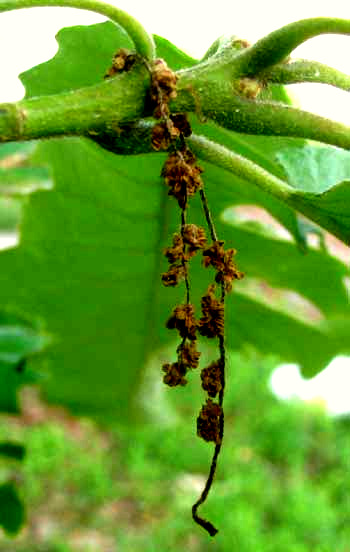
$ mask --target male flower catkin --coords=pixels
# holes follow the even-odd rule
[[[220,427],[220,418],[222,414],[222,408],[219,404],[215,403],[210,399],[207,399],[206,404],[202,406],[199,416],[197,420],[197,432],[200,437],[207,441],[217,444],[221,444]]]
[[[182,338],[187,338],[190,340],[195,340],[197,327],[196,321],[194,315],[194,306],[191,304],[182,304],[175,307],[172,314],[165,325],[169,329],[177,329],[179,333]]]
[[[224,335],[224,304],[216,298],[214,293],[215,289],[215,284],[212,284],[208,289],[206,294],[201,299],[202,316],[199,321],[198,328],[201,335],[210,338],[222,336]]]
[[[213,398],[220,392],[222,388],[221,377],[221,371],[222,367],[221,364],[221,360],[219,360],[211,363],[208,367],[204,368],[201,372],[202,388],[208,393],[209,397]]]
[[[215,278],[216,283],[223,283],[226,292],[230,292],[232,289],[232,282],[236,279],[242,279],[244,275],[242,272],[238,271],[232,257],[236,254],[236,249],[228,249],[226,252],[223,247],[225,242],[221,240],[217,240],[208,248],[203,251],[203,263],[204,267],[213,266],[217,271]]]
[[[168,188],[168,194],[176,199],[181,211],[181,229],[172,236],[172,244],[163,251],[169,265],[168,270],[161,275],[163,284],[168,287],[176,286],[181,282],[185,283],[186,298],[185,302],[176,306],[166,323],[166,328],[177,330],[182,340],[176,350],[178,361],[162,365],[164,383],[171,387],[184,386],[187,382],[186,376],[189,370],[199,367],[200,352],[196,349],[197,339],[197,332],[205,337],[218,339],[220,358],[201,371],[202,388],[209,395],[197,418],[197,434],[204,440],[215,443],[215,449],[210,470],[206,484],[201,495],[192,508],[193,520],[200,525],[212,536],[218,531],[210,522],[197,515],[197,508],[205,501],[214,478],[217,459],[221,446],[224,428],[223,405],[225,378],[224,308],[225,293],[231,290],[233,280],[242,278],[243,274],[238,271],[233,260],[235,249],[224,250],[224,242],[216,238],[216,232],[212,221],[201,178],[202,168],[197,164],[195,156],[187,146],[185,139],[191,135],[191,127],[185,114],[170,114],[169,101],[176,97],[176,75],[168,68],[163,60],[157,60],[153,66],[151,92],[151,100],[154,105],[154,117],[161,120],[153,127],[151,140],[154,150],[169,150],[169,154],[163,166],[161,173]],[[189,262],[199,251],[203,252],[203,267],[212,266],[216,271],[215,281],[201,299],[202,317],[197,321],[195,317],[195,310],[190,298]],[[186,219],[189,200],[195,195],[199,191],[205,217],[213,243],[208,247],[205,232],[203,228],[194,224],[189,224]],[[221,286],[221,300],[215,296],[217,283]],[[213,400],[218,394],[218,403]]]
[[[165,182],[169,188],[168,195],[173,196],[176,198],[181,209],[186,209],[188,198],[194,195],[198,189],[202,188],[202,181],[200,177],[202,170],[196,163],[195,157],[188,148],[184,148],[169,155],[163,167],[162,172]]]
[[[177,362],[171,364],[167,363],[163,364],[162,369],[165,373],[163,380],[164,383],[172,387],[179,385],[183,386],[186,385],[187,381],[184,376],[186,375],[187,370],[185,365]]]

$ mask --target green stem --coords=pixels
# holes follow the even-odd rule
[[[264,191],[277,198],[287,202],[290,194],[294,189],[284,181],[276,177],[253,162],[237,154],[218,144],[213,142],[202,136],[192,135],[187,140],[192,151],[203,160],[214,164],[228,171],[236,176],[249,181],[256,185]]]
[[[130,71],[92,86],[55,95],[26,99],[14,104],[0,104],[0,141],[12,141],[27,140],[67,134],[83,135],[89,133],[95,133],[109,135],[109,140],[118,139],[119,127],[150,115],[146,101],[150,83],[149,73],[144,64],[140,63]],[[340,123],[331,121],[316,115],[277,103],[249,100],[232,93],[232,84],[224,79],[219,83],[211,78],[197,78],[195,70],[190,78],[180,78],[178,85],[179,90],[177,99],[171,105],[172,111],[181,112],[196,112],[199,104],[201,113],[224,127],[241,133],[263,135],[297,137],[315,140],[350,150],[350,128]]]
[[[235,60],[235,69],[243,76],[257,76],[258,73],[271,66],[281,62],[286,59],[295,48],[307,40],[321,34],[350,34],[350,19],[345,20],[336,18],[322,18],[320,17],[301,20],[285,26],[271,33],[257,42],[249,48],[242,50]]]
[[[270,83],[283,84],[289,84],[306,82],[327,84],[350,92],[350,76],[324,64],[318,62],[305,60],[300,60],[296,60],[290,63],[277,65],[259,75],[262,80]]]
[[[92,11],[105,16],[115,23],[123,28],[133,41],[137,52],[143,57],[150,61],[155,58],[155,46],[152,38],[145,30],[140,23],[127,13],[114,6],[102,2],[98,0],[0,0],[0,12],[4,12],[23,8],[38,7],[48,7],[52,6],[63,7],[69,7]]]
[[[150,83],[149,72],[143,63],[139,63],[131,71],[123,73],[112,79],[108,79],[96,85],[77,90],[54,95],[26,99],[16,103],[0,105],[0,142],[8,141],[29,140],[61,135],[84,135],[90,132],[94,134],[107,130],[118,134],[119,126],[143,116],[146,98]]]
[[[344,241],[344,233],[340,227],[338,222],[331,217],[321,213],[319,208],[310,201],[306,193],[295,189],[282,180],[276,177],[251,161],[201,136],[192,135],[187,140],[193,152],[203,160],[210,162],[228,171],[232,174],[248,181],[255,185],[265,192],[281,200],[285,203],[328,230],[340,239]]]
[[[234,93],[232,83],[226,76],[219,76],[217,72],[211,71],[209,64],[205,73],[202,67],[198,66],[198,73],[196,67],[179,73],[180,77],[178,84],[178,96],[171,106],[172,110],[180,112],[195,112],[204,117],[212,120],[227,129],[246,134],[284,136],[311,139],[344,148],[350,150],[350,128],[340,123],[329,120],[320,116],[285,105],[267,101],[251,100]]]

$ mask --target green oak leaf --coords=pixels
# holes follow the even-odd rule
[[[160,174],[165,154],[151,154],[123,156],[108,152],[86,138],[64,138],[40,142],[32,160],[33,166],[47,168],[54,183],[53,191],[39,190],[29,196],[24,210],[19,247],[0,253],[0,304],[14,305],[28,316],[44,320],[48,331],[55,336],[43,359],[34,356],[30,364],[48,374],[42,384],[48,399],[68,406],[76,412],[93,415],[105,420],[112,414],[125,421],[130,420],[132,399],[139,389],[145,365],[153,352],[177,337],[163,326],[174,305],[184,299],[184,288],[163,289],[159,276],[168,266],[161,252],[179,226],[179,211],[175,201],[169,198]],[[326,319],[320,323],[304,321],[270,305],[264,299],[247,295],[243,282],[238,282],[234,293],[228,298],[227,321],[227,347],[240,348],[250,343],[267,353],[275,353],[288,362],[298,362],[307,375],[321,370],[334,355],[349,349],[345,336],[339,340],[330,329],[333,321],[342,317],[347,320],[345,277],[348,273],[343,264],[323,251],[310,250],[303,255],[294,243],[271,237],[237,222],[226,214],[235,206],[248,203],[264,206],[295,235],[297,231],[295,213],[281,204],[276,205],[247,182],[240,182],[218,167],[205,162],[204,180],[213,216],[217,220],[220,238],[239,250],[237,257],[239,267],[250,276],[263,279],[275,286],[296,291],[313,302]],[[75,89],[101,80],[115,50],[129,45],[124,33],[109,23],[63,30],[58,34],[59,50],[55,58],[23,75],[28,97]],[[245,140],[244,135],[217,134],[228,145],[240,142],[252,159],[259,158],[274,174],[281,175],[282,168],[274,162],[279,142],[268,139]],[[193,299],[198,308],[200,297],[214,277],[210,270],[204,270],[198,257],[191,265]],[[168,42],[158,39],[162,56],[178,66],[194,63]],[[189,221],[204,225],[199,198],[191,200]],[[210,131],[219,133],[219,129],[210,127]]]
[[[287,175],[289,184],[301,191],[319,194],[330,190],[339,183],[345,180],[350,180],[350,152],[331,146],[305,144],[301,147],[294,147],[282,148],[276,155],[277,160],[282,166]]]
[[[289,184],[296,189],[290,194],[296,207],[309,216],[322,227],[334,233],[346,243],[350,244],[350,216],[349,212],[350,196],[350,153],[331,146],[320,146],[304,145],[303,147],[282,149],[277,155],[278,160],[286,172]]]

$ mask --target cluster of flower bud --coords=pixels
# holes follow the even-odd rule
[[[106,71],[104,78],[106,79],[114,76],[122,72],[129,71],[135,63],[137,59],[137,54],[131,51],[124,48],[120,48],[116,53],[113,58],[111,67]]]
[[[201,335],[210,338],[223,336],[224,332],[224,305],[222,301],[218,300],[215,296],[215,284],[212,284],[208,289],[206,294],[201,299],[202,316],[199,321],[199,331]]]
[[[208,367],[204,368],[201,372],[202,388],[208,393],[209,397],[214,398],[221,391],[222,387],[221,376],[221,371],[222,367],[221,358],[219,360],[211,363]]]
[[[197,434],[205,440],[209,442],[213,442],[217,445],[221,443],[220,428],[220,419],[222,415],[222,408],[219,404],[215,403],[210,399],[207,399],[205,405],[203,405],[199,415],[197,419]]]
[[[169,265],[168,270],[161,275],[163,285],[173,287],[185,280],[187,301],[176,306],[166,323],[167,329],[178,331],[181,341],[177,348],[177,361],[162,364],[163,382],[170,387],[184,386],[188,383],[186,377],[189,370],[197,368],[199,364],[200,353],[197,349],[197,334],[209,338],[218,338],[220,358],[202,369],[201,374],[202,387],[207,394],[207,398],[197,418],[197,435],[206,441],[215,443],[216,448],[208,481],[203,494],[192,510],[194,519],[209,531],[211,535],[216,533],[216,529],[209,522],[199,519],[195,509],[203,502],[212,482],[215,469],[217,455],[222,442],[224,421],[223,408],[225,358],[224,335],[224,301],[225,293],[231,291],[233,280],[240,279],[244,276],[236,267],[233,258],[236,253],[234,249],[224,250],[224,241],[217,240],[206,201],[201,174],[203,170],[196,162],[195,156],[186,145],[185,138],[191,135],[191,127],[185,114],[170,114],[169,102],[176,97],[176,87],[177,77],[167,66],[163,60],[156,60],[151,71],[151,100],[154,106],[153,116],[160,120],[153,126],[151,140],[153,150],[170,150],[161,172],[168,189],[168,194],[176,199],[181,210],[181,231],[173,235],[172,244],[163,251]],[[201,317],[196,321],[194,307],[190,300],[190,287],[188,269],[190,259],[201,249],[203,256],[203,267],[211,266],[216,270],[215,281],[207,290],[201,299]],[[189,200],[199,189],[205,216],[214,241],[208,246],[204,229],[194,224],[186,224],[186,214]],[[221,289],[221,299],[216,298],[217,283]]]
[[[201,303],[202,316],[198,322],[198,330],[201,335],[210,338],[218,337],[222,338],[224,334],[224,303],[216,298],[215,293],[216,284],[212,284],[202,298]],[[218,445],[221,441],[220,424],[220,417],[222,414],[222,408],[218,403],[214,403],[211,399],[207,399],[207,403],[203,406],[197,419],[197,434],[207,441],[211,441]],[[207,392],[209,397],[213,398],[222,391],[222,370],[224,369],[222,358],[212,363],[201,371],[202,388]]]
[[[232,284],[233,280],[242,279],[244,274],[238,270],[233,260],[233,258],[236,253],[236,249],[229,249],[225,251],[223,246],[225,242],[221,240],[217,240],[208,248],[203,251],[203,263],[205,267],[212,266],[216,269],[217,273],[215,277],[216,282],[224,285],[226,293],[232,291]]]
[[[162,174],[169,189],[168,194],[176,198],[181,209],[187,208],[187,202],[189,197],[194,196],[197,191],[202,187],[202,181],[200,175],[204,170],[196,164],[196,159],[194,155],[186,146],[169,155],[162,169]]]
[[[220,359],[212,363],[201,371],[202,388],[208,393],[208,398],[197,419],[197,434],[206,440],[219,444],[222,438],[220,418],[222,414],[223,373],[224,367],[224,359],[221,352]],[[233,258],[236,253],[234,249],[224,250],[224,241],[216,240],[210,246],[203,250],[203,265],[207,267],[212,266],[216,271],[215,282],[221,285],[223,292],[228,292],[232,290],[232,281],[243,277],[243,273],[237,270]],[[222,341],[224,337],[224,308],[223,295],[220,300],[216,298],[215,293],[216,284],[211,284],[201,301],[202,316],[198,323],[199,334],[209,338],[217,337]],[[219,393],[219,404],[212,401]]]
[[[169,115],[169,109],[168,105],[171,99],[175,98],[177,94],[176,90],[177,78],[176,74],[168,67],[165,61],[161,59],[156,59],[153,64],[151,74],[151,87],[150,94],[151,100],[155,107],[153,114],[155,118],[167,118]]]
[[[162,281],[165,286],[175,286],[186,277],[186,264],[197,252],[197,251],[204,248],[206,244],[206,236],[203,228],[192,224],[185,224],[182,228],[181,234],[177,233],[173,235],[173,241],[172,245],[164,250],[164,254],[170,264],[168,271],[162,274]]]
[[[193,304],[188,303],[175,306],[172,314],[165,325],[169,329],[176,329],[183,340],[177,348],[177,362],[171,364],[166,362],[161,369],[165,372],[163,379],[164,383],[170,386],[185,385],[187,382],[185,375],[189,369],[197,368],[199,363],[200,353],[196,348],[196,333],[197,327],[194,312]]]
[[[154,125],[152,131],[151,142],[153,147],[156,151],[168,149],[170,145],[182,135],[186,137],[190,136],[192,132],[189,122],[185,114],[178,113],[176,114],[171,114],[163,121]]]

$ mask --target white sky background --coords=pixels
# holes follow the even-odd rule
[[[284,25],[303,18],[324,16],[350,19],[350,0],[294,0],[290,1],[276,0],[252,0],[248,1],[220,0],[206,3],[202,0],[108,0],[138,19],[149,32],[163,36],[194,57],[200,58],[217,37],[227,33],[236,35],[251,42]],[[35,8],[0,14],[0,69],[1,73],[0,102],[15,101],[23,97],[23,88],[18,79],[18,74],[53,57],[57,50],[55,35],[61,27],[99,22],[105,19],[85,11],[65,8]],[[286,398],[296,396],[309,400],[322,397],[329,410],[334,413],[350,411],[350,380],[349,359],[344,357],[335,361],[331,367],[309,382],[304,382],[295,366],[280,367],[275,373],[271,383],[276,393]],[[302,108],[350,125],[350,94],[325,85],[305,84],[290,87],[298,98]],[[350,36],[324,35],[306,42],[293,53],[293,57],[321,61],[350,75]]]

